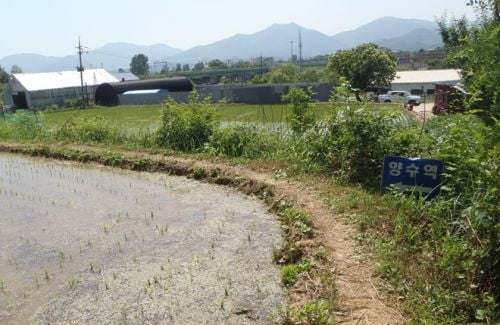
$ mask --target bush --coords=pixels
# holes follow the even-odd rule
[[[100,116],[89,116],[81,118],[65,123],[58,131],[55,135],[56,139],[60,140],[77,142],[106,143],[113,143],[115,131],[107,120]]]
[[[209,98],[201,99],[195,91],[190,99],[189,104],[178,104],[173,99],[169,99],[166,103],[161,115],[161,124],[156,136],[156,143],[162,147],[167,147],[176,150],[191,152],[199,149],[209,142],[210,136],[212,135],[217,124],[216,118],[216,106],[212,105]]]
[[[383,157],[386,152],[386,140],[391,134],[391,128],[389,123],[390,117],[383,117],[369,110],[365,107],[358,108],[336,108],[329,118],[319,123],[308,136],[309,149],[308,155],[311,162],[320,164],[326,169],[343,179],[354,182],[369,184],[376,184],[379,178]]]
[[[64,105],[62,105],[66,108],[75,108],[81,106],[81,100],[77,99],[66,99],[68,100],[64,100]]]
[[[39,114],[30,112],[21,112],[13,114],[4,114],[4,120],[0,119],[0,138],[16,140],[41,140],[47,136],[45,125],[42,118]]]
[[[287,103],[291,103],[290,121],[293,132],[298,133],[302,133],[314,125],[315,120],[314,113],[315,106],[312,101],[311,96],[304,90],[300,88],[291,88],[288,93],[282,96],[282,100]]]
[[[451,322],[460,323],[479,321],[493,322],[500,317],[498,302],[500,298],[500,255],[498,251],[500,240],[500,211],[498,202],[500,179],[498,167],[498,126],[489,127],[472,115],[455,115],[434,119],[428,125],[424,137],[429,154],[432,158],[441,159],[445,164],[445,170],[442,196],[431,202],[396,194],[390,201],[391,210],[395,210],[396,214],[379,238],[378,249],[381,258],[380,271],[395,283],[400,290],[409,292],[407,304],[424,322],[435,323]],[[407,132],[398,131],[392,137],[405,138]],[[373,222],[373,226],[382,228],[379,222]],[[387,230],[391,235],[387,239]]]
[[[246,148],[249,144],[257,135],[257,131],[255,127],[239,125],[232,128],[216,128],[210,138],[210,146],[214,149],[217,154],[235,157],[242,156]]]

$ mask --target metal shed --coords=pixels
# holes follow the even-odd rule
[[[110,83],[105,83],[96,88],[95,95],[95,100],[98,105],[111,106],[120,105],[120,99],[119,95],[132,91],[149,90],[164,90],[168,92],[189,92],[193,90],[193,85],[190,80],[183,78],[168,78],[164,79],[148,80]],[[141,101],[145,104],[149,103],[147,99],[147,94],[141,94],[142,98]],[[154,104],[157,102],[157,96],[151,96],[151,103]]]
[[[19,108],[24,108],[33,109],[44,108],[50,105],[64,105],[65,101],[73,99],[78,99],[82,97],[81,88],[80,72],[76,71],[64,71],[62,72],[36,73],[13,74],[12,78],[8,83],[4,93],[4,100],[5,104]],[[117,79],[103,69],[90,69],[83,72],[84,93],[92,101],[97,86],[103,83],[116,82]]]

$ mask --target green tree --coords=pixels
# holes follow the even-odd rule
[[[450,68],[450,66],[447,61],[446,59],[429,59],[431,60],[426,60],[425,62],[429,67],[431,69],[445,69]]]
[[[165,74],[169,72],[169,68],[168,63],[165,63],[162,68],[160,72],[161,74]]]
[[[370,86],[385,87],[389,87],[396,74],[397,59],[395,55],[392,51],[379,48],[377,45],[369,43],[370,44],[363,44],[352,49],[339,51],[334,55],[329,58],[329,62],[327,66],[327,71],[334,72],[340,76],[345,77],[351,84],[354,89],[356,89],[355,93],[358,100],[361,101],[360,92]]]
[[[317,69],[313,68],[311,69],[306,69],[300,73],[299,77],[298,78],[300,82],[320,82],[323,78],[323,72]]]
[[[268,77],[269,83],[294,83],[298,81],[299,71],[296,65],[289,63],[280,66],[269,73]]]
[[[176,72],[181,72],[182,70],[182,65],[178,63],[176,66]]]
[[[194,66],[193,70],[196,71],[201,71],[205,69],[205,67],[204,63],[200,61],[201,62],[196,63]]]
[[[232,67],[235,68],[250,68],[252,66],[250,62],[244,61],[240,61],[238,62],[233,64]]]
[[[227,65],[220,60],[216,59],[211,61],[208,63],[208,68],[211,69],[226,69],[227,67]]]
[[[259,74],[254,76],[251,81],[252,84],[265,84],[269,82],[268,75],[268,74],[261,75]]]
[[[469,0],[467,4],[474,7],[484,16],[480,17],[483,19],[490,20],[495,23],[500,24],[500,0]]]
[[[0,65],[0,84],[7,83],[9,81],[10,77],[10,76]]]
[[[182,71],[186,72],[190,71],[190,65],[188,64],[184,64],[182,67]]]
[[[14,64],[11,69],[11,74],[19,74],[23,73],[23,71],[20,66],[19,66],[15,64]]]
[[[138,76],[145,76],[149,74],[149,60],[147,56],[143,54],[136,54],[132,59],[130,65],[130,71],[134,74]]]
[[[499,0],[480,1],[468,1],[476,10],[478,14],[476,25],[469,23],[466,18],[454,19],[447,21],[446,17],[442,17],[438,23],[443,41],[448,54],[448,60],[451,65],[461,69],[466,89],[469,94],[467,101],[468,108],[477,113],[485,120],[491,123],[495,119],[500,119],[500,73],[500,65],[499,61],[500,55],[500,21],[498,17]]]

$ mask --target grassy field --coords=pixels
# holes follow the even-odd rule
[[[79,109],[44,113],[44,119],[49,127],[56,127],[77,118],[89,116],[100,116],[114,124],[124,127],[143,127],[153,125],[159,122],[162,105],[142,105],[140,106],[95,107],[84,109]],[[220,107],[218,117],[221,122],[246,122],[277,123],[286,121],[289,113],[289,108],[287,104],[267,105],[226,104]],[[372,104],[373,109],[384,111],[388,113],[401,111],[398,105]],[[326,115],[331,108],[327,103],[317,105],[316,117],[320,118]]]

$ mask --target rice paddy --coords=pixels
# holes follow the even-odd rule
[[[111,123],[124,129],[128,128],[153,127],[157,126],[159,123],[162,105],[143,105],[141,106],[94,107],[91,108],[49,112],[43,114],[44,120],[49,127],[59,127],[70,121],[78,118],[87,117],[100,116]],[[221,122],[279,123],[283,123],[287,121],[289,113],[289,106],[284,104],[268,105],[229,104],[225,105],[220,105],[218,109],[218,117]],[[371,104],[371,108],[386,112],[401,112],[399,105]],[[315,113],[318,118],[324,117],[328,113],[331,108],[326,103],[319,104]]]
[[[47,324],[120,323],[143,324],[176,323],[182,324],[213,323],[271,323],[279,321],[279,309],[285,304],[278,267],[272,262],[273,248],[281,243],[280,229],[275,220],[258,201],[232,191],[178,177],[125,171],[107,168],[0,154],[0,285],[0,324]]]

